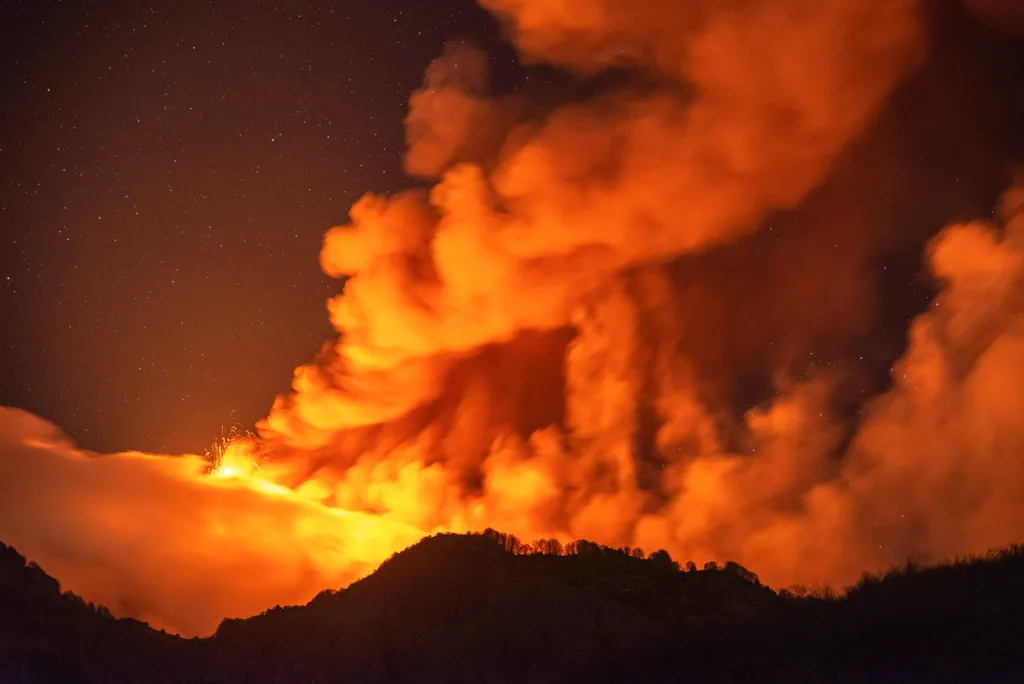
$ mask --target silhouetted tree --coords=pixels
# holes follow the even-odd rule
[[[577,555],[600,554],[601,548],[598,544],[585,540],[576,540],[566,545],[565,552],[566,555]]]
[[[732,573],[746,581],[755,584],[760,584],[758,576],[737,563],[728,560],[725,565],[724,570]]]
[[[564,550],[560,542],[556,539],[542,539],[535,542],[533,546],[533,552],[536,553],[546,555],[561,556],[564,554]]]
[[[484,532],[483,535],[494,540],[504,551],[517,555],[530,553],[531,549],[531,545],[525,544],[514,535],[500,532],[488,527]]]
[[[651,553],[649,557],[649,560],[655,568],[662,570],[678,569],[678,564],[675,563],[668,552],[662,548]]]

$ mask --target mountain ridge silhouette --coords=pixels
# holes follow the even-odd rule
[[[754,573],[734,563],[681,567],[662,550],[647,557],[638,549],[613,549],[582,540],[563,547],[552,539],[530,544],[490,529],[480,534],[430,536],[385,561],[375,572],[344,589],[324,591],[304,606],[274,607],[247,619],[225,619],[212,637],[187,639],[155,630],[132,618],[116,618],[108,611],[61,589],[58,581],[10,547],[0,544],[0,681],[13,684],[183,683],[187,684],[381,682],[656,682],[699,681],[816,682],[1020,680],[1015,653],[1024,636],[1024,547],[1012,546],[989,554],[925,568],[907,562],[881,577],[868,577],[844,593],[776,591],[761,584]]]

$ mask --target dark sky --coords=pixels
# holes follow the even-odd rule
[[[293,367],[310,359],[330,332],[324,302],[339,286],[319,274],[318,251],[324,229],[345,221],[348,206],[366,190],[391,190],[402,185],[403,120],[409,93],[421,83],[423,70],[450,39],[467,37],[486,47],[501,37],[494,23],[472,0],[308,2],[61,2],[26,0],[3,3],[0,129],[0,339],[4,359],[0,375],[0,403],[33,411],[61,425],[82,445],[93,449],[202,450],[229,424],[249,425],[267,412],[275,394],[287,388]]]

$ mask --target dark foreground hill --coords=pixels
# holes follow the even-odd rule
[[[106,608],[88,604],[74,594],[61,592],[59,583],[10,547],[0,544],[0,684],[45,683],[75,684],[99,682],[142,681],[154,669],[174,675],[181,640],[132,619],[114,619]]]
[[[662,551],[644,560],[638,551],[608,549],[582,541],[563,549],[551,541],[528,548],[512,537],[491,532],[481,535],[442,535],[424,540],[384,563],[374,574],[339,592],[324,592],[306,606],[273,609],[247,620],[227,620],[211,639],[179,639],[61,593],[57,582],[9,548],[0,544],[0,683],[9,684],[52,682],[74,684],[183,682],[190,684],[380,682],[818,682],[1009,682],[1024,681],[1019,650],[1024,638],[1024,548],[1014,547],[986,557],[928,569],[906,566],[864,582],[839,598],[774,593],[738,564],[681,569]]]

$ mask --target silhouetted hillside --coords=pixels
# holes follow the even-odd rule
[[[152,629],[146,624],[130,619],[115,619],[106,608],[87,603],[73,593],[62,593],[59,582],[11,548],[0,542],[0,681],[4,684],[34,684],[38,683],[83,684],[94,682],[149,682],[153,672],[176,673],[180,639]]]
[[[374,574],[339,592],[323,592],[304,607],[275,608],[247,620],[226,620],[211,639],[182,640],[130,620],[120,620],[59,590],[59,584],[8,547],[0,547],[0,682],[189,682],[193,684],[373,682],[715,682],[1020,681],[1016,653],[1024,639],[1024,549],[1020,547],[935,568],[900,567],[881,578],[868,578],[839,598],[774,592],[737,564],[682,569],[662,550],[645,559],[639,550],[616,550],[581,541],[564,548],[552,540],[528,546],[511,536],[490,531],[480,535],[441,535],[428,538],[386,561]]]
[[[446,677],[446,681],[493,681],[497,672],[513,681],[564,681],[566,676],[587,671],[593,663],[628,654],[663,639],[666,633],[684,625],[729,623],[743,615],[764,612],[781,600],[772,591],[732,573],[683,573],[668,562],[649,561],[584,542],[570,556],[524,555],[515,538],[491,534],[474,536],[446,535],[428,538],[384,563],[376,573],[341,592],[321,594],[306,607],[274,610],[250,620],[224,622],[211,643],[218,681],[241,681],[258,673],[264,682],[288,682],[357,669],[367,681],[408,681]],[[277,653],[277,665],[268,665],[265,653]],[[227,661],[219,658],[221,653],[233,654]]]

